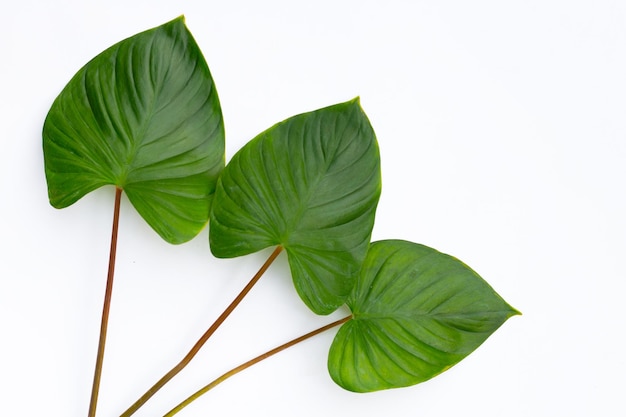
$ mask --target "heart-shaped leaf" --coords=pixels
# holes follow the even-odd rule
[[[336,383],[351,391],[366,392],[413,385],[427,380],[446,370],[470,354],[510,317],[520,313],[505,302],[481,277],[459,260],[422,245],[404,241],[393,240],[372,243],[360,276],[347,302],[353,313],[353,319],[341,326],[330,349],[328,364],[330,375]]]
[[[141,216],[168,242],[179,243],[189,240],[201,230],[208,218],[210,202],[218,176],[224,165],[224,129],[220,105],[208,65],[181,17],[159,27],[140,33],[116,44],[101,53],[80,69],[55,100],[46,118],[43,130],[43,144],[46,175],[50,202],[56,208],[67,207],[94,189],[110,184],[123,189]]]
[[[344,303],[367,251],[381,188],[380,161],[378,147],[374,132],[357,99],[289,118],[260,134],[241,149],[226,166],[218,182],[215,201],[210,216],[211,227],[209,233],[212,253],[218,257],[234,257],[252,253],[272,245],[282,245],[286,250],[295,287],[306,304],[317,314],[328,314]]]

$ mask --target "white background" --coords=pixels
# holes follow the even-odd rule
[[[509,320],[471,356],[441,376],[415,387],[361,395],[345,392],[331,381],[324,365],[334,330],[282,353],[230,379],[179,415],[341,416],[624,416],[626,411],[622,398],[625,384],[623,287],[626,245],[626,2],[616,0],[442,1],[129,1],[18,1],[0,5],[0,199],[2,249],[0,257],[0,416],[84,416],[87,412],[107,266],[114,190],[100,189],[65,210],[55,210],[48,204],[41,147],[41,127],[52,101],[75,72],[92,57],[117,41],[185,14],[187,24],[204,53],[217,84],[226,124],[228,158],[254,135],[288,116],[359,97],[378,135],[382,158],[383,188],[373,239],[400,238],[422,243],[458,257],[478,271],[508,302],[525,314]],[[210,254],[206,229],[187,245],[171,246],[162,241],[123,200],[117,269],[98,416],[117,416],[167,370],[178,361],[264,261],[268,251],[234,260],[216,260]],[[346,313],[317,318],[296,297],[283,255],[193,362],[136,416],[159,416],[191,392],[237,364]]]

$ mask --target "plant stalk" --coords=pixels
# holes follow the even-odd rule
[[[183,359],[160,379],[151,388],[119,417],[128,417],[132,415],[158,391],[162,387],[188,365],[201,348],[238,305],[249,292],[273,262],[283,249],[282,246],[277,246],[275,249],[255,275],[239,294],[209,328],[200,338]]]
[[[270,357],[275,354],[280,352],[301,342],[327,330],[342,324],[350,320],[352,317],[351,315],[326,325],[277,347],[242,364],[225,373],[187,398],[177,406],[164,415],[164,417],[172,417],[192,402],[227,379],[261,361]]]
[[[107,279],[102,314],[99,341],[90,403],[88,417],[95,417],[103,364],[109,314],[112,294],[118,233],[119,219],[121,200],[122,188],[116,187],[113,219],[111,239],[109,261]]]

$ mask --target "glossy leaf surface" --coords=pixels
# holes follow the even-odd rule
[[[54,102],[46,118],[43,131],[44,160],[50,203],[57,208],[67,207],[94,189],[110,184],[123,189],[138,212],[164,239],[172,243],[184,242],[197,234],[206,223],[217,178],[224,165],[224,130],[220,105],[208,65],[181,17],[159,27],[143,32],[117,43],[91,60],[73,77]]]
[[[252,253],[272,245],[282,245],[286,250],[295,287],[306,304],[317,314],[328,314],[341,305],[350,291],[368,247],[381,187],[379,149],[373,130],[357,99],[350,101],[292,117],[274,126],[257,136],[239,151],[228,164],[219,180],[210,220],[211,226],[209,233],[212,252],[218,257],[234,257]]]
[[[337,334],[330,350],[328,363],[330,375],[337,384],[351,391],[366,392],[413,385],[427,380],[444,371],[470,354],[510,317],[519,313],[505,302],[483,279],[467,266],[458,260],[428,247],[409,242],[393,240],[373,243],[366,259],[360,278],[347,302],[353,313],[353,319],[343,325]]]

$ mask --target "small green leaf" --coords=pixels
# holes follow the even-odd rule
[[[353,319],[343,325],[337,334],[330,350],[328,364],[330,375],[336,383],[351,391],[366,392],[413,385],[427,380],[446,370],[470,354],[510,317],[520,313],[505,302],[481,277],[459,260],[422,245],[404,241],[391,240],[373,243],[365,261],[360,277],[347,302],[353,313]]]
[[[210,202],[218,176],[224,165],[224,130],[220,104],[209,69],[196,43],[180,17],[159,27],[143,32],[122,41],[102,52],[80,69],[55,100],[44,123],[43,140],[45,167],[50,203],[57,208],[67,207],[94,189],[109,184],[122,188],[141,216],[168,242],[179,243],[189,240],[203,228],[208,218]]]
[[[343,304],[352,287],[366,253],[370,238],[381,187],[380,162],[378,147],[374,132],[357,99],[293,117],[274,126],[257,136],[239,151],[228,164],[219,180],[210,219],[211,225],[209,233],[212,253],[217,257],[228,258],[249,254],[273,245],[282,245],[286,250],[295,287],[305,303],[317,314],[328,314]]]

